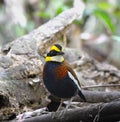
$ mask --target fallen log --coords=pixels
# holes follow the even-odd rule
[[[101,102],[105,103],[110,102],[114,100],[118,100],[120,97],[120,92],[112,92],[98,91],[82,90],[83,93],[88,103],[101,103]],[[48,103],[47,107],[49,111],[56,111],[59,106],[60,102],[60,100],[55,98],[55,97],[51,95],[50,94],[49,99],[52,101]],[[78,95],[74,97],[73,101],[78,102],[82,102],[82,100]]]
[[[56,122],[54,121],[59,122],[78,122],[82,121],[83,122],[112,122],[119,121],[120,119],[120,101],[118,100],[119,101],[115,101],[108,103],[102,103],[95,105],[90,106],[77,109],[69,110],[61,117],[59,116],[60,112],[58,113],[50,113],[43,115],[30,118],[25,119],[20,122]],[[54,118],[51,116],[54,114],[56,114],[56,117]]]
[[[112,92],[98,91],[93,91],[83,90],[83,94],[84,94],[87,100],[87,102],[92,103],[93,103],[108,102],[119,99],[120,97],[120,92]],[[77,101],[82,101],[79,96],[76,96],[74,100]]]

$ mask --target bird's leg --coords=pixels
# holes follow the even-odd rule
[[[68,103],[65,109],[59,112],[60,109],[62,105],[63,102],[63,100],[61,100],[61,103],[56,112],[54,113],[58,116],[55,117],[64,118],[64,114],[67,112],[68,109],[71,106],[71,103],[73,99],[73,97],[68,101]],[[57,113],[57,114],[56,113]]]
[[[55,119],[61,117],[61,112],[59,112],[60,108],[62,107],[63,101],[62,99],[61,102],[57,110],[55,111],[57,112],[52,113],[51,117],[52,115],[52,119]]]
[[[68,103],[65,109],[66,109],[66,112],[67,110],[71,105],[71,103],[73,99],[73,96],[68,102]]]
[[[73,99],[73,96],[68,102],[68,103],[65,109],[60,112],[59,116],[63,118],[65,113],[66,113],[69,108],[71,105],[71,103]]]
[[[71,105],[71,103],[73,99],[73,96],[68,102],[68,103],[65,109],[61,111],[59,111],[63,103],[63,100],[61,100],[61,102],[56,112],[52,114],[52,118],[54,119],[59,118],[64,118],[64,114],[66,113],[68,109]]]
[[[63,100],[61,100],[61,102],[57,110],[55,111],[58,112],[62,106],[63,102]]]
[[[68,102],[67,106],[66,107],[66,112],[68,108],[69,110],[70,105],[72,108],[80,108],[78,106],[71,104],[74,98],[73,96]]]

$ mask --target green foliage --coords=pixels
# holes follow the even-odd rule
[[[43,12],[39,12],[37,15],[42,18],[47,19],[51,18],[50,14],[48,13]]]
[[[18,25],[16,26],[15,27],[15,32],[18,37],[24,35],[25,33],[25,32],[24,28],[22,28]]]
[[[70,8],[67,6],[61,6],[63,5],[59,6],[56,10],[55,15],[57,15]]]
[[[111,32],[111,33],[115,33],[115,25],[113,21],[113,15],[110,15],[112,14],[108,12],[113,9],[114,9],[115,6],[107,2],[100,1],[102,2],[98,1],[100,2],[93,2],[95,3],[91,5],[91,3],[89,2],[87,3],[88,5],[87,9],[85,11],[84,16],[95,16],[97,21],[98,20],[101,22],[99,26],[101,25],[105,25],[103,26]]]
[[[9,26],[9,22],[5,27],[2,23],[1,25],[4,26],[0,28],[2,29],[4,28],[3,32],[4,31],[7,31],[3,33],[1,30],[1,34],[0,35],[2,39],[5,34],[4,33],[8,33],[8,37],[13,36],[13,38],[7,38],[10,40],[14,40],[12,39],[23,35],[31,31],[37,26],[44,23],[47,19],[47,21],[55,16],[72,7],[73,5],[73,0],[50,0],[52,1],[46,0],[40,0],[37,6],[33,5],[33,11],[28,12],[26,17],[28,21],[26,27],[23,28],[19,25]],[[120,35],[120,13],[119,0],[115,3],[117,4],[112,4],[108,1],[100,0],[99,1],[93,0],[82,0],[84,1],[86,5],[86,9],[81,20],[75,20],[74,23],[75,24],[81,27],[81,32],[84,27],[86,23],[87,18],[88,20],[87,22],[91,23],[91,21],[89,21],[88,17],[94,17],[99,24],[100,25],[96,25],[97,29],[98,29],[97,31],[103,32],[103,31],[104,30],[108,30],[104,32],[111,32],[111,36],[112,34],[117,35],[112,38],[116,39],[114,40],[119,40],[119,36],[117,36],[118,35]],[[2,16],[5,16],[5,10],[4,12],[5,7],[3,6],[1,6],[0,11],[0,17],[3,18]],[[36,22],[36,17],[38,23],[34,23]],[[8,31],[9,29],[10,31],[10,32]],[[3,39],[6,40],[8,40],[7,39]],[[12,32],[11,30],[12,27]]]
[[[32,31],[35,26],[35,24],[31,21],[30,21],[26,24],[28,25],[24,28],[19,25],[15,25],[13,28],[13,30],[16,36],[19,37],[23,35],[24,35],[30,31]]]
[[[98,6],[100,9],[108,11],[109,9],[114,7],[114,5],[104,1],[105,2],[100,2],[99,1]]]
[[[65,0],[60,0],[62,1],[57,0],[53,0],[49,1],[51,3],[49,5],[45,5],[48,4],[44,2],[46,1],[42,0],[40,3],[39,8],[39,10],[36,15],[42,18],[47,19],[53,18],[55,16],[70,8],[72,4],[69,3],[71,2],[66,2],[65,4]]]
[[[115,29],[115,27],[113,23],[111,18],[107,12],[101,9],[94,9],[94,13],[93,13],[97,18],[98,16],[99,21],[100,19],[104,25],[113,33],[114,33]]]

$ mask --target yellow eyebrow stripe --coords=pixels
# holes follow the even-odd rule
[[[54,50],[58,52],[62,51],[55,46],[53,46],[49,49],[51,50],[49,51]]]
[[[51,57],[47,56],[45,59],[46,63],[48,61],[51,61]]]

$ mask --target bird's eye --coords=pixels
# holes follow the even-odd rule
[[[57,55],[57,52],[53,50],[51,51],[46,55],[50,56],[54,56]]]
[[[51,55],[55,55],[55,51],[53,50],[51,51],[50,52]]]

